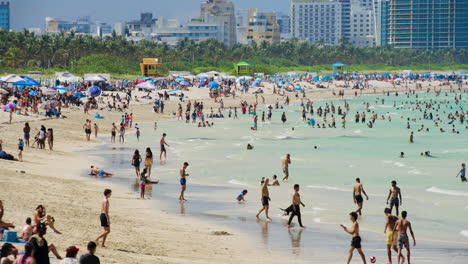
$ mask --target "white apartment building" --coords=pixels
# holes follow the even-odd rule
[[[327,45],[338,45],[340,40],[342,37],[342,6],[340,2],[336,0],[291,0],[290,14],[291,32],[292,38],[302,39],[313,43],[322,42]]]
[[[357,46],[375,46],[376,44],[375,40],[376,36],[375,34],[376,30],[377,22],[376,12],[378,4],[376,0],[351,0],[350,29],[350,37],[349,41],[352,45]]]

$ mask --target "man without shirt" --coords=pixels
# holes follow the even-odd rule
[[[363,202],[363,198],[362,195],[363,193],[366,197],[366,201],[369,198],[365,191],[364,192],[363,186],[360,181],[360,178],[356,178],[356,183],[354,187],[353,188],[353,197],[354,203],[358,205],[358,209],[355,211],[360,215],[362,215]]]
[[[259,216],[264,210],[266,215],[267,221],[271,221],[271,219],[268,214],[269,206],[269,201],[272,199],[270,199],[268,187],[269,179],[267,179],[269,178],[265,179],[262,185],[261,194],[261,198],[262,206],[263,206],[257,214],[256,216],[258,220],[259,218],[260,220]]]
[[[386,234],[386,242],[388,258],[390,264],[392,264],[392,255],[391,251],[392,249],[398,254],[397,244],[398,236],[397,232],[393,230],[398,220],[398,217],[394,216],[391,214],[391,210],[389,208],[385,208],[384,212],[385,214],[386,222],[384,230],[384,234]],[[404,263],[404,259],[403,257],[403,261]]]
[[[406,219],[407,215],[407,211],[403,211],[402,214],[402,219],[398,220],[395,225],[394,230],[394,232],[398,231],[398,264],[403,263],[404,259],[402,255],[403,247],[405,247],[407,251],[407,256],[408,264],[411,264],[410,257],[410,248],[409,239],[407,233],[408,228],[413,239],[413,246],[416,246],[416,242],[414,233],[412,229],[411,223],[407,220]]]
[[[285,158],[282,159],[282,164],[283,172],[285,176],[284,175],[283,181],[288,180],[289,176],[289,164],[291,164],[290,154],[287,154]]]
[[[396,181],[392,181],[391,184],[391,188],[390,188],[387,200],[387,205],[389,202],[389,198],[390,200],[390,209],[392,212],[394,205],[396,209],[396,216],[399,216],[399,206],[403,205],[402,204],[402,200],[401,191],[399,187],[397,187],[397,183]]]
[[[352,222],[352,226],[351,230],[347,230],[349,229],[343,225],[340,226],[344,229],[344,231],[352,236],[351,246],[349,250],[349,255],[347,260],[347,264],[351,262],[353,255],[354,250],[356,249],[360,255],[364,264],[366,264],[366,258],[362,250],[361,245],[361,238],[359,234],[359,224],[357,221],[358,216],[356,212],[351,212],[350,215],[350,219]]]

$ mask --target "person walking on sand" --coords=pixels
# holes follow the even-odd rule
[[[355,211],[360,215],[362,215],[363,201],[364,201],[362,195],[363,193],[366,197],[366,201],[369,198],[365,191],[364,192],[363,186],[360,181],[360,178],[356,178],[356,183],[353,188],[353,197],[354,203],[358,205],[358,209]]]
[[[463,182],[467,182],[466,175],[466,167],[465,163],[462,163],[461,166],[462,167],[458,174],[456,176],[457,178],[460,174],[461,181]]]
[[[384,210],[386,222],[384,230],[384,234],[386,234],[386,242],[388,258],[389,262],[388,263],[392,264],[392,249],[398,254],[397,244],[398,236],[397,232],[393,230],[398,220],[398,217],[392,215],[391,212],[390,208],[385,208],[385,210]],[[404,259],[403,257],[403,261],[404,263]]]
[[[409,239],[407,233],[408,228],[409,230],[413,240],[413,246],[416,246],[416,241],[414,233],[412,229],[411,222],[406,219],[407,215],[407,211],[403,211],[402,214],[402,219],[398,220],[393,230],[396,232],[398,231],[398,264],[403,263],[404,261],[402,254],[403,247],[406,248],[407,252],[407,258],[408,264],[411,264],[410,257],[410,248]]]
[[[99,128],[97,124],[95,122],[94,125],[94,134],[96,139],[98,136]]]
[[[261,193],[261,197],[262,207],[259,211],[256,216],[257,219],[260,219],[259,216],[264,210],[265,212],[265,213],[267,221],[271,221],[271,219],[268,214],[269,208],[269,203],[271,200],[269,193],[268,187],[269,179],[265,179],[262,185]]]
[[[90,120],[86,119],[86,121],[84,125],[83,126],[84,131],[85,129],[85,133],[87,141],[90,141],[91,131],[91,127]]]
[[[290,154],[287,154],[282,160],[282,167],[284,175],[285,175],[283,179],[282,179],[283,181],[288,180],[289,176],[289,164],[291,164],[291,161]]]
[[[296,217],[297,215],[299,225],[301,229],[304,229],[304,226],[302,224],[302,222],[300,210],[300,206],[301,204],[304,208],[306,204],[302,203],[299,192],[299,184],[295,184],[294,187],[294,191],[292,197],[292,212],[288,222],[288,228],[292,228],[291,223],[295,215]]]
[[[340,226],[344,229],[344,231],[352,236],[351,245],[348,256],[347,263],[348,264],[351,262],[353,255],[354,250],[356,249],[360,255],[364,264],[366,264],[366,258],[362,250],[361,245],[361,238],[359,234],[359,224],[357,220],[358,216],[356,212],[351,212],[350,215],[350,219],[352,223],[352,226],[351,230],[347,230],[349,229],[343,225]]]
[[[180,176],[181,192],[179,197],[179,201],[186,201],[184,195],[186,189],[186,185],[187,181],[186,177],[190,176],[188,175],[190,174],[186,173],[186,170],[189,165],[188,162],[184,162],[183,166],[180,170]]]
[[[101,212],[100,217],[101,225],[104,229],[104,232],[96,238],[95,243],[97,244],[102,237],[102,242],[101,246],[105,248],[105,243],[108,235],[109,235],[110,231],[110,227],[109,206],[109,199],[112,195],[112,191],[109,189],[105,189],[104,194],[104,198],[101,204]]]
[[[389,198],[390,200],[390,209],[392,212],[394,205],[396,209],[396,216],[400,215],[399,214],[399,206],[403,205],[402,204],[402,200],[401,191],[399,187],[397,187],[397,183],[396,181],[392,181],[391,183],[391,187],[387,198],[387,205],[389,202]]]
[[[115,124],[116,123],[112,123],[111,134],[111,143],[115,143],[116,133],[117,128]]]
[[[164,155],[164,160],[166,160],[166,156],[167,152],[165,146],[168,146],[169,148],[169,144],[167,144],[166,140],[165,142],[166,133],[163,133],[162,138],[160,140],[160,160],[162,160],[163,153]]]

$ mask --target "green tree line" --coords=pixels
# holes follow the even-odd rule
[[[45,35],[38,36],[28,31],[20,32],[0,31],[0,43],[1,71],[17,72],[25,69],[47,70],[66,70],[81,74],[87,72],[106,72],[116,74],[139,74],[139,64],[144,57],[152,57],[159,58],[164,65],[162,71],[175,70],[191,71],[195,73],[212,70],[218,70],[228,72],[234,72],[233,63],[243,60],[255,65],[255,71],[271,74],[290,70],[317,71],[329,69],[328,65],[337,61],[352,65],[360,65],[363,69],[367,67],[372,70],[377,65],[383,68],[395,68],[422,65],[453,65],[468,64],[468,52],[463,49],[398,49],[390,47],[358,47],[349,45],[345,43],[337,46],[326,46],[319,43],[313,44],[298,40],[290,40],[271,45],[265,42],[260,45],[254,43],[228,46],[214,39],[210,39],[197,43],[191,40],[185,39],[179,41],[173,48],[165,43],[156,43],[149,41],[134,43],[114,34],[101,38],[84,35],[69,34]]]

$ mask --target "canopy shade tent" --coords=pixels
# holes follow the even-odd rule
[[[9,83],[13,83],[21,81],[24,81],[24,79],[16,75],[12,74],[11,75],[5,76],[0,78],[1,81],[4,82]]]
[[[136,88],[145,89],[156,89],[156,87],[152,82],[148,81],[140,83],[137,85],[136,84]]]
[[[97,82],[103,81],[107,81],[108,80],[100,75],[95,75],[87,74],[89,75],[85,76],[84,80],[86,81]]]
[[[13,84],[19,86],[39,86],[40,84],[40,83],[31,78],[30,78],[26,76],[21,76],[21,81],[14,82]]]
[[[73,74],[69,72],[65,72],[61,73],[57,73],[55,78],[61,82],[78,82],[83,80],[82,78],[78,77]]]

